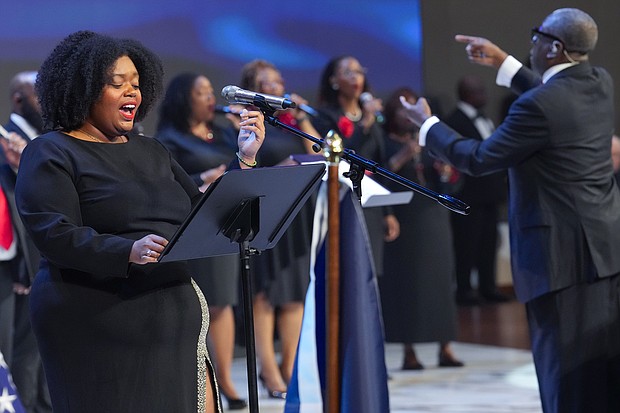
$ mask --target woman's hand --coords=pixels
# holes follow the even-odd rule
[[[365,94],[370,98],[362,99],[362,108],[363,114],[362,123],[365,129],[370,128],[377,120],[376,114],[383,111],[383,107],[382,100],[374,97],[368,93]],[[365,98],[364,94],[362,94],[362,98]]]
[[[265,133],[264,116],[262,112],[258,110],[249,111],[245,108],[241,114],[240,131],[238,137],[238,146],[239,150],[238,155],[245,162],[240,162],[240,167],[244,169],[254,164],[257,153],[265,138]]]
[[[160,256],[168,242],[165,238],[154,234],[150,234],[134,242],[130,253],[129,262],[139,264],[144,264],[157,262],[157,260]]]
[[[232,124],[234,128],[238,131],[240,130],[240,120],[241,122],[240,116],[241,112],[245,109],[245,105],[236,104],[232,104],[227,107],[231,110],[231,113],[227,113],[225,116]]]
[[[226,170],[227,166],[223,164],[220,165],[214,168],[209,169],[205,171],[200,174],[200,178],[203,182],[205,185],[209,185],[222,175]]]
[[[0,144],[3,151],[8,164],[14,169],[18,169],[21,155],[27,143],[21,136],[14,132],[9,132],[7,137],[5,139],[4,137],[0,138]]]
[[[384,223],[385,229],[384,240],[387,242],[391,242],[395,240],[399,237],[400,233],[400,224],[398,220],[394,214],[390,214],[385,216],[384,217]]]

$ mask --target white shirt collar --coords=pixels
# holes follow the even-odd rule
[[[456,105],[467,117],[471,119],[475,119],[478,113],[478,111],[470,104],[466,102],[462,101],[458,101]]]
[[[542,82],[545,83],[556,74],[566,69],[575,65],[580,64],[577,62],[573,63],[569,63],[559,64],[551,67],[544,72],[542,78]]]
[[[18,126],[28,137],[31,140],[35,139],[39,134],[36,129],[29,124],[27,120],[20,115],[16,113],[11,113],[10,120]]]

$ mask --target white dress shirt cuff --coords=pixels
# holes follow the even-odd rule
[[[513,78],[523,65],[523,64],[513,57],[514,56],[509,55],[504,61],[501,65],[498,71],[496,79],[496,85],[503,86],[509,88],[511,84]]]
[[[431,116],[421,125],[419,133],[419,137],[418,142],[420,146],[424,147],[426,142],[426,136],[430,128],[434,125],[440,121],[437,117],[438,116]]]

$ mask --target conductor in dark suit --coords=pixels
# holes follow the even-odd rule
[[[579,9],[559,9],[547,16],[541,26],[532,30],[531,71],[491,42],[479,37],[457,36],[458,41],[466,43],[470,61],[498,68],[498,84],[510,86],[520,95],[512,105],[505,120],[487,140],[483,141],[463,137],[433,116],[425,100],[421,99],[414,105],[403,102],[412,121],[421,126],[420,141],[438,156],[466,173],[478,175],[509,169],[509,216],[513,278],[517,295],[526,305],[533,354],[544,412],[620,412],[620,192],[614,181],[610,151],[610,141],[614,127],[613,85],[610,75],[603,69],[591,66],[587,55],[595,46],[598,35],[597,25],[589,15]]]
[[[457,283],[456,298],[457,303],[463,305],[479,304],[482,299],[492,303],[508,301],[509,297],[497,291],[496,280],[496,265],[499,211],[500,205],[506,200],[506,173],[502,171],[478,177],[461,174],[459,189],[454,196],[470,205],[471,211],[469,215],[451,214],[456,270],[456,279]],[[472,75],[461,77],[457,85],[458,101],[455,109],[444,121],[461,135],[482,141],[488,138],[494,130],[494,123],[482,113],[487,101],[486,87],[479,77]],[[471,278],[473,268],[477,270],[478,278],[478,295],[472,287]]]

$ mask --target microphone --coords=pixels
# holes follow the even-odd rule
[[[360,101],[364,104],[369,102],[375,99],[373,95],[369,92],[365,92],[360,95]],[[383,115],[380,111],[376,111],[375,114],[376,122],[380,124],[384,122],[384,120],[385,120]]]
[[[276,110],[295,108],[296,104],[287,98],[268,95],[242,89],[236,86],[228,85],[222,89],[221,95],[230,103],[251,104],[260,107],[262,103],[267,104],[271,109]]]
[[[307,114],[310,115],[314,117],[318,117],[319,115],[318,111],[308,105],[304,104],[298,104],[297,107],[298,108]],[[283,95],[286,99],[290,98],[290,94],[287,93]]]
[[[224,113],[222,114],[234,113],[230,108],[229,106],[215,105],[214,110],[217,113]]]

